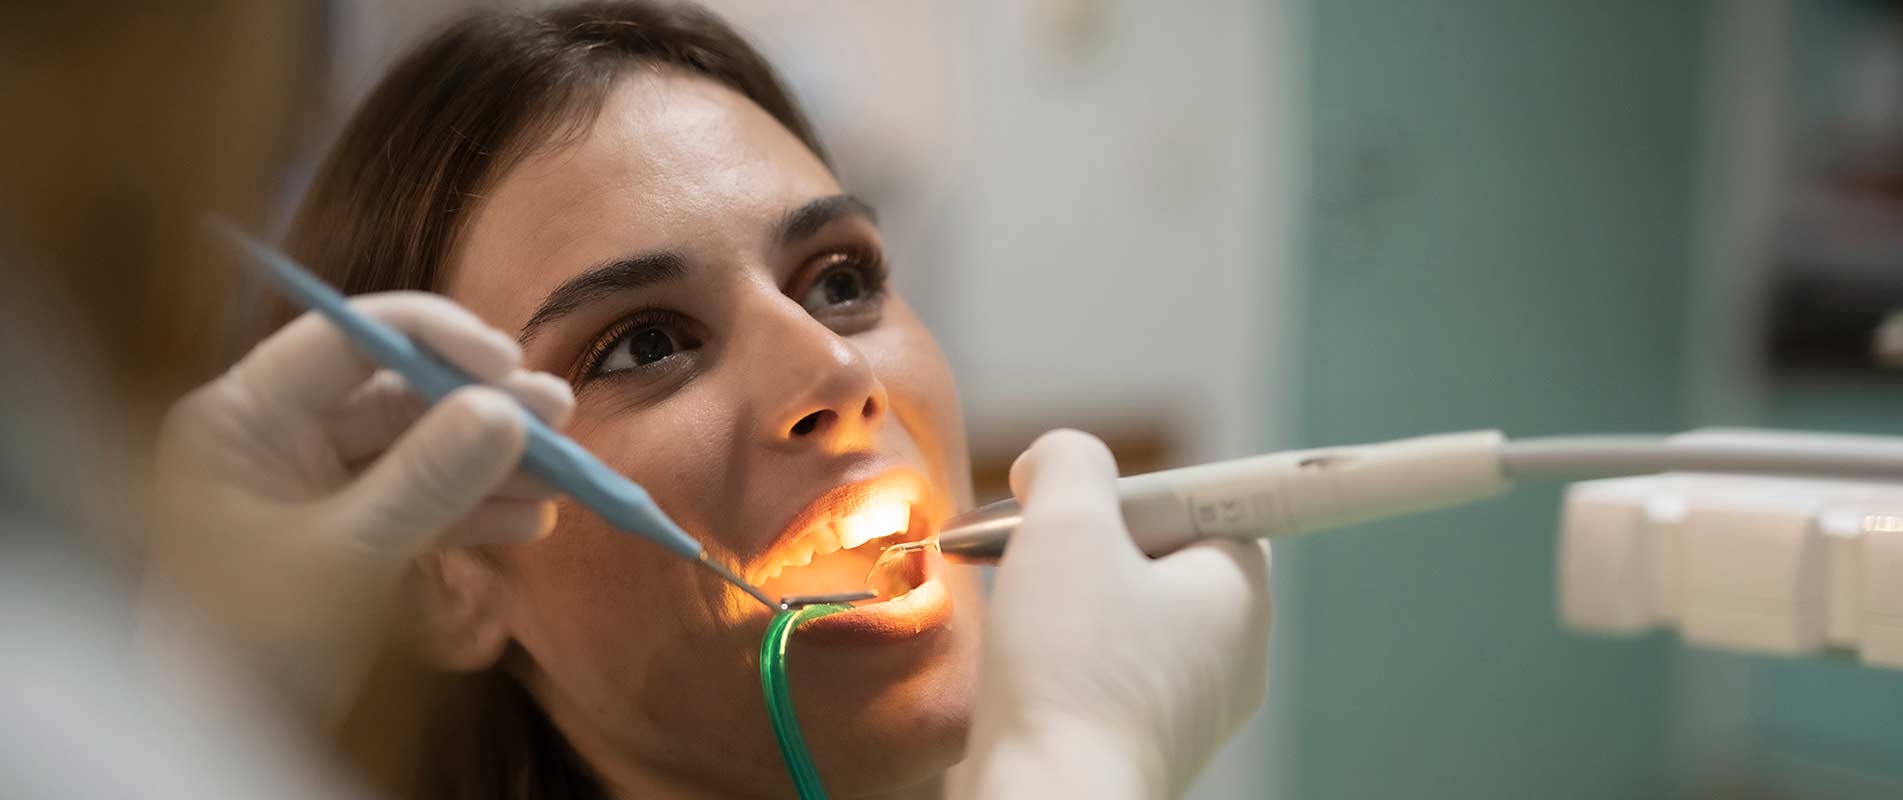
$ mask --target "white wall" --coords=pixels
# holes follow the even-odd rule
[[[1262,402],[1265,333],[1280,321],[1280,309],[1266,309],[1277,274],[1265,272],[1265,237],[1287,241],[1288,224],[1269,217],[1268,103],[1271,91],[1263,4],[1246,0],[1212,0],[1196,4],[991,1],[974,4],[975,104],[971,177],[960,200],[966,223],[944,331],[956,358],[974,424],[1025,417],[1057,423],[1077,413],[1155,410],[1180,425],[1192,460],[1244,453],[1260,446],[1266,416]]]

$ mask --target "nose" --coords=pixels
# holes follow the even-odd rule
[[[870,447],[888,411],[889,397],[867,357],[856,345],[812,318],[796,305],[797,317],[786,321],[768,341],[771,347],[771,370],[763,370],[762,396],[770,398],[765,406],[763,438],[780,448],[809,449],[837,453]]]

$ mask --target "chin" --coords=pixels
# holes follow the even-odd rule
[[[971,705],[969,697],[928,699],[904,709],[880,709],[862,718],[862,726],[843,741],[836,741],[822,749],[815,743],[815,757],[824,785],[832,796],[844,798],[879,796],[927,786],[940,780],[946,771],[962,759],[970,723]]]
[[[945,578],[956,609],[942,629],[915,643],[931,653],[924,658],[883,661],[861,647],[835,661],[832,647],[822,644],[789,655],[795,705],[827,790],[836,797],[865,797],[897,792],[935,782],[962,759],[975,703],[978,660],[978,622],[982,617],[981,592],[969,570],[954,568]]]

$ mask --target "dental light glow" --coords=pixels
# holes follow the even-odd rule
[[[895,498],[882,498],[874,500],[852,515],[840,521],[838,528],[841,549],[852,549],[878,538],[905,531],[909,520],[911,507],[909,503]]]
[[[768,563],[755,572],[760,582],[775,582],[775,592],[797,595],[831,594],[861,588],[850,582],[858,575],[851,570],[862,569],[878,556],[887,537],[904,534],[911,524],[912,496],[899,491],[880,490],[866,497],[848,511],[822,520],[778,549]]]

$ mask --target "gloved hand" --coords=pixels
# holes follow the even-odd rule
[[[1264,696],[1270,612],[1269,555],[1266,543],[1209,540],[1155,561],[1138,551],[1124,527],[1114,486],[1117,468],[1105,445],[1086,434],[1062,429],[1042,436],[1013,466],[1010,483],[1025,512],[998,570],[986,620],[977,705],[965,769],[954,788],[961,797],[1158,797],[1179,795],[1223,742],[1258,708]]]
[[[257,346],[230,371],[179,401],[165,421],[157,466],[164,523],[152,546],[148,584],[154,592],[187,595],[197,621],[303,710],[328,718],[360,687],[391,599],[415,558],[433,547],[526,541],[547,533],[553,522],[552,491],[517,468],[526,437],[519,401],[551,425],[561,426],[574,405],[568,384],[552,375],[523,371],[518,344],[443,297],[422,293],[389,293],[352,299],[355,308],[412,337],[486,385],[461,389],[430,408],[392,372],[382,371],[321,315],[307,313]],[[146,630],[147,649],[159,660],[191,654],[167,651],[164,630]]]

